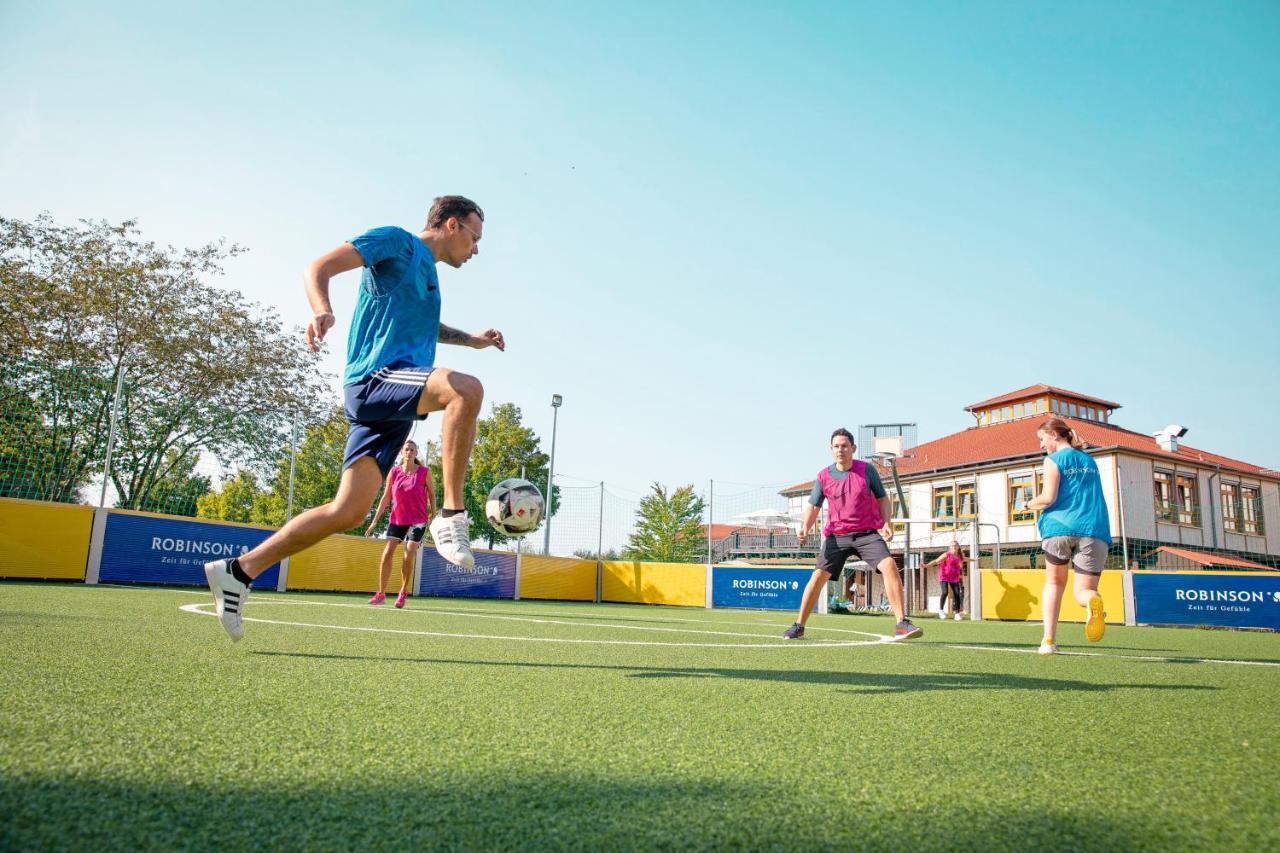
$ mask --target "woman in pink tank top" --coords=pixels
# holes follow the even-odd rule
[[[417,457],[418,445],[409,439],[403,446],[400,463],[392,467],[387,477],[384,491],[365,536],[371,536],[388,504],[392,505],[386,536],[387,541],[381,559],[377,592],[370,600],[370,604],[379,605],[383,603],[398,543],[404,541],[405,547],[402,568],[402,585],[394,606],[403,608],[412,579],[414,559],[435,510],[434,490],[429,469]]]
[[[963,593],[962,582],[965,560],[958,541],[953,540],[948,550],[937,558],[924,564],[925,568],[939,566],[940,595],[939,618],[947,619],[947,604],[949,597],[952,603],[952,611],[955,621],[962,620],[962,605]]]

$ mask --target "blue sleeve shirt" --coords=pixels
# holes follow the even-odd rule
[[[344,386],[359,383],[381,367],[433,367],[438,335],[441,303],[435,259],[430,250],[417,236],[401,228],[392,226],[372,229],[350,241],[362,257],[364,264],[358,297],[349,332]]]
[[[1042,512],[1039,522],[1039,527],[1042,538],[1069,536],[1097,538],[1110,545],[1112,540],[1110,530],[1110,519],[1103,493],[1097,464],[1091,456],[1075,448],[1066,447],[1050,455],[1059,472],[1059,487],[1054,502]]]

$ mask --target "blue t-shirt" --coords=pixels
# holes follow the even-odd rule
[[[349,333],[344,386],[360,382],[381,367],[433,367],[438,336],[441,302],[435,260],[429,248],[417,237],[404,229],[392,226],[372,229],[350,241],[364,261],[360,290]]]
[[[1059,485],[1056,499],[1041,515],[1039,522],[1041,538],[1064,536],[1089,537],[1100,539],[1109,545],[1111,541],[1109,516],[1102,489],[1097,465],[1091,456],[1075,448],[1065,447],[1047,457],[1057,465],[1059,473]]]

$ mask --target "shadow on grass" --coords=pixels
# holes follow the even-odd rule
[[[728,679],[831,686],[847,693],[884,693],[1002,689],[1107,692],[1118,689],[1187,690],[1218,690],[1211,686],[1125,683],[1113,684],[1065,679],[1034,677],[1005,673],[866,673],[843,671],[776,669],[749,669],[706,667],[668,667],[457,660],[426,658],[384,657],[288,652],[254,651],[254,655],[347,661],[457,665],[472,667],[585,670],[619,672],[630,678],[647,679]]]
[[[1140,813],[1103,815],[1083,806],[1075,814],[1047,803],[984,802],[981,809],[952,800],[930,803],[928,813],[902,809],[892,785],[821,791],[777,784],[776,780],[728,781],[693,770],[669,779],[629,778],[604,768],[582,773],[425,772],[419,777],[392,776],[375,767],[348,783],[245,784],[234,772],[219,785],[5,776],[0,782],[0,805],[6,817],[0,828],[0,849],[182,850],[191,849],[355,850],[360,849],[796,849],[809,847],[896,851],[944,846],[953,849],[1107,850],[1149,847],[1155,842],[1175,843],[1171,832]],[[858,820],[831,820],[831,814],[858,815]]]
[[[1058,648],[1065,652],[1088,652],[1104,657],[1131,654],[1146,654],[1160,659],[1152,662],[1179,664],[1198,664],[1208,660],[1225,660],[1249,663],[1280,664],[1279,658],[1231,656],[1220,656],[1209,653],[1194,655],[1185,650],[1094,644],[1085,642],[1069,644],[1059,643]],[[1016,649],[1031,652],[1036,646],[1027,643],[979,642],[917,640],[912,642],[913,646],[949,647],[955,648],[971,646],[977,649],[986,648]]]

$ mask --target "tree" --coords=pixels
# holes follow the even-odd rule
[[[489,491],[502,480],[520,476],[523,467],[525,478],[545,492],[549,457],[540,450],[540,442],[533,429],[523,426],[521,410],[512,403],[493,404],[490,417],[480,419],[477,424],[477,436],[464,482],[464,501],[470,522],[470,536],[473,542],[486,541],[489,548],[514,538],[501,533],[488,524],[485,515],[485,504]],[[443,509],[443,478],[439,446],[429,442],[427,457],[437,492],[437,506]],[[559,509],[558,488],[552,506],[552,515]]]
[[[297,449],[294,467],[293,515],[330,501],[335,497],[340,482],[348,430],[348,422],[342,409],[334,408],[326,419],[307,428]],[[290,456],[287,447],[277,460],[274,473],[266,490],[255,503],[252,520],[257,523],[280,527],[287,519]],[[347,532],[361,536],[365,529],[363,523]]]
[[[650,494],[641,499],[637,514],[636,528],[623,551],[624,558],[631,560],[648,560],[666,562],[697,562],[706,555],[706,535],[702,519],[706,504],[695,492],[692,484],[680,487],[669,495],[662,485],[655,482]]]
[[[255,511],[262,501],[264,494],[260,489],[256,475],[248,469],[241,469],[234,478],[225,482],[220,490],[206,493],[197,500],[197,517],[201,518],[250,523],[255,521]]]
[[[244,251],[219,241],[192,249],[165,248],[143,238],[134,220],[116,224],[84,220],[73,226],[60,226],[44,213],[31,222],[0,218],[0,361],[26,361],[29,375],[75,376],[73,400],[59,404],[55,425],[46,404],[40,408],[43,438],[56,447],[58,462],[69,470],[57,478],[62,492],[100,472],[117,378],[124,373],[114,464],[108,475],[124,507],[144,506],[162,479],[176,475],[173,459],[194,462],[203,452],[242,466],[268,466],[278,453],[293,414],[313,423],[332,399],[316,368],[316,358],[300,345],[299,334],[286,332],[275,314],[205,280],[222,274],[222,262]]]
[[[622,560],[623,556],[614,549],[609,547],[605,552],[598,554],[594,551],[589,549],[580,549],[573,552],[574,556],[580,559],[589,560],[615,561]]]
[[[172,450],[167,452],[155,476],[149,479],[145,491],[134,495],[132,502],[133,508],[146,511],[185,516],[196,516],[198,499],[211,490],[211,477],[195,472],[199,454],[184,456]]]

